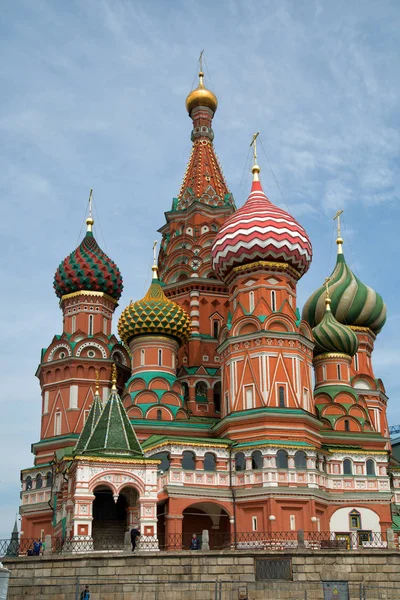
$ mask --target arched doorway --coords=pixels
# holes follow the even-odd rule
[[[115,502],[113,492],[107,485],[99,485],[94,489],[92,533],[93,541],[93,546],[95,550],[116,549],[123,549],[124,537],[126,531],[134,526],[139,527],[139,514],[138,499],[139,495],[136,489],[129,486],[122,488]]]
[[[114,501],[113,493],[111,489],[104,485],[98,485],[94,491],[92,532],[93,542],[93,546],[95,550],[119,547],[123,548],[124,535],[126,528],[126,515],[127,503],[126,498],[122,495],[118,496],[117,502]]]
[[[225,547],[229,545],[230,535],[230,525],[229,516],[225,509],[217,504],[210,502],[194,503],[183,511],[182,535],[182,548],[187,550],[190,546],[192,536],[194,532],[201,539],[203,530],[209,530],[209,537],[210,549],[216,549]]]

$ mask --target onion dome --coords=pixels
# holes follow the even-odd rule
[[[259,177],[259,167],[255,164],[252,169],[253,177],[251,192],[245,204],[229,217],[217,234],[212,249],[213,267],[219,277],[224,279],[232,269],[240,265],[261,261],[273,261],[277,263],[285,263],[294,268],[300,278],[309,268],[312,258],[312,246],[306,231],[292,216],[282,209],[275,206],[270,202],[263,191]]]
[[[340,353],[352,356],[356,354],[358,347],[358,339],[356,334],[348,327],[338,322],[333,315],[330,308],[331,301],[329,297],[325,298],[325,311],[322,320],[313,330],[313,334],[315,345],[314,354],[317,355],[327,353]]]
[[[203,79],[205,74],[201,71],[199,73],[199,84],[197,88],[190,92],[186,99],[186,107],[189,114],[190,115],[193,109],[199,107],[206,107],[210,109],[215,113],[218,105],[218,101],[214,93],[209,90],[205,87]]]
[[[163,291],[158,278],[158,274],[157,265],[152,265],[153,277],[152,282],[148,291],[144,298],[128,305],[122,313],[118,323],[118,332],[121,339],[127,344],[135,337],[142,335],[150,335],[152,334],[170,336],[175,338],[182,344],[188,340],[190,333],[190,320],[186,311],[177,304],[166,297]]]
[[[339,235],[337,242],[338,246],[338,253],[336,265],[329,279],[329,285],[331,300],[331,310],[337,321],[349,326],[369,328],[375,334],[380,332],[386,320],[386,306],[381,296],[371,288],[360,281],[354,274],[346,263],[342,249],[343,241]],[[320,286],[310,297],[305,304],[303,309],[302,318],[307,321],[312,328],[322,321],[324,314],[324,286]]]
[[[61,262],[55,274],[54,281],[54,288],[57,296],[61,298],[65,295],[82,291],[90,291],[101,292],[111,297],[116,301],[120,298],[123,288],[122,277],[119,269],[115,263],[104,253],[97,243],[93,235],[92,228],[94,221],[90,215],[86,221],[87,227],[87,231],[85,236],[80,245],[68,256]]]

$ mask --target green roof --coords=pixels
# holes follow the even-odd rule
[[[84,449],[83,454],[91,455],[104,454],[118,456],[143,456],[142,450],[114,384],[114,385],[106,405]]]
[[[400,516],[393,516],[392,519],[392,527],[394,531],[400,531]]]
[[[171,438],[167,436],[163,435],[159,435],[153,434],[147,439],[143,443],[143,449],[147,449],[156,445],[170,442],[174,444],[178,442],[190,444],[194,442],[205,444],[226,445],[232,445],[232,441],[228,439],[218,438],[200,438],[180,436],[174,436]]]
[[[78,441],[74,449],[74,453],[79,453],[84,451],[86,445],[90,437],[93,432],[102,412],[102,405],[100,396],[96,392],[93,403],[90,409],[88,417],[85,423]]]

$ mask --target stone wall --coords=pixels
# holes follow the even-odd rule
[[[258,552],[236,552],[230,551],[147,553],[131,555],[123,554],[95,554],[9,558],[4,560],[4,566],[11,570],[9,600],[17,598],[65,600],[78,597],[85,584],[89,584],[92,600],[130,600],[135,597],[145,600],[210,600],[230,600],[237,599],[261,600],[293,599],[323,600],[322,580],[344,580],[349,582],[351,598],[394,600],[400,598],[400,552],[382,550],[378,551],[366,550],[355,552],[329,550],[323,551],[297,551],[280,553]],[[256,581],[256,562],[260,560],[291,558],[293,581]]]

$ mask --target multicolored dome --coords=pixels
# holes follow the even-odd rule
[[[165,295],[158,279],[157,267],[153,265],[153,279],[149,289],[144,298],[127,306],[121,315],[118,324],[118,332],[121,339],[127,344],[133,338],[140,335],[145,335],[154,334],[171,336],[175,338],[182,344],[188,340],[190,333],[190,319],[186,311],[176,303],[168,299]]]
[[[97,243],[91,230],[93,223],[93,218],[87,218],[88,230],[80,245],[68,256],[61,262],[55,274],[54,281],[54,288],[57,296],[61,298],[65,295],[75,292],[82,291],[91,291],[102,292],[117,300],[120,298],[123,288],[122,277],[118,267],[101,249]]]
[[[302,276],[309,268],[312,258],[312,246],[307,234],[301,225],[290,215],[285,211],[273,205],[268,199],[263,191],[258,175],[260,167],[253,165],[253,180],[251,192],[245,204],[229,217],[216,236],[212,249],[213,267],[220,278],[224,279],[233,268],[237,266],[262,260],[288,264],[292,267]]]
[[[380,332],[386,320],[386,306],[381,296],[371,288],[360,281],[347,265],[342,250],[342,241],[340,237],[338,243],[339,248],[336,265],[329,280],[329,287],[331,299],[331,310],[337,321],[348,326],[365,327],[370,329],[376,334]],[[302,318],[307,321],[312,328],[323,320],[325,308],[325,289],[322,285],[310,297],[305,304],[302,313]]]
[[[358,347],[358,339],[355,333],[348,327],[338,322],[333,315],[330,308],[331,299],[325,298],[325,311],[322,320],[313,330],[313,335],[315,343],[314,355],[318,355],[326,353],[342,353],[351,356],[356,354]]]

